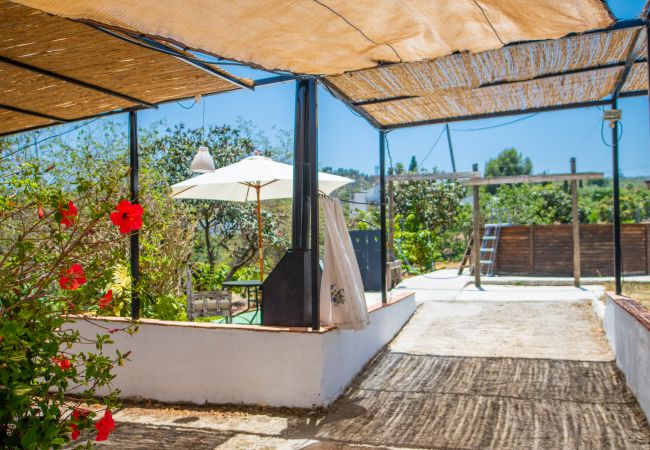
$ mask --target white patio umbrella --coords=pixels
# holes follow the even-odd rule
[[[242,202],[257,201],[258,238],[259,254],[260,278],[262,281],[264,275],[261,212],[261,200],[288,198],[292,196],[293,190],[293,166],[286,164],[280,163],[263,156],[255,155],[228,166],[192,178],[173,185],[171,197],[179,199],[195,199],[237,201]],[[327,195],[339,188],[354,181],[350,178],[319,172],[319,191]]]

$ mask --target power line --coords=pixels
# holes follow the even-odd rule
[[[26,145],[19,148],[8,154],[2,155],[2,158],[5,159],[10,157],[32,146],[40,144],[48,140],[63,136],[74,131],[89,125],[99,120],[104,117],[97,117],[93,119],[75,126],[67,130],[60,133],[49,136]]]
[[[504,126],[519,122],[530,118],[540,114],[538,111],[537,113],[533,113],[523,117],[499,124],[484,127],[476,128],[468,128],[463,129],[461,128],[457,129],[455,128],[451,131],[466,132],[480,131]]]
[[[433,144],[423,159],[420,163],[420,166],[424,166],[423,165],[426,160],[430,155],[441,138],[442,136],[445,132],[445,128],[443,126],[443,128]]]

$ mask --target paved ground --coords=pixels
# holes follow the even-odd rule
[[[405,285],[415,290],[421,307],[384,354],[379,355],[356,380],[347,394],[326,411],[306,411],[203,407],[128,406],[116,414],[117,428],[111,440],[99,448],[142,449],[304,449],[398,448],[535,449],[650,449],[650,427],[616,367],[608,345],[590,303],[600,292],[567,287],[539,288],[485,286],[483,290],[465,287],[465,280],[438,273],[435,286],[430,278],[408,279]]]

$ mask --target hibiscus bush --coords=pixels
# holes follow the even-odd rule
[[[114,265],[124,256],[123,248],[129,232],[141,226],[142,209],[120,199],[125,187],[125,173],[106,172],[101,178],[89,180],[71,173],[64,187],[37,165],[23,164],[10,170],[1,170],[0,190],[0,449],[59,448],[82,434],[90,447],[92,440],[105,440],[115,425],[110,412],[116,407],[117,392],[111,388],[112,368],[125,362],[129,355],[116,350],[109,354],[105,349],[114,333],[133,333],[135,329],[129,326],[118,329],[106,329],[91,318],[111,308]],[[83,319],[97,325],[94,336],[83,336],[69,324]]]

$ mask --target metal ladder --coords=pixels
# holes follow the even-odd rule
[[[494,276],[494,271],[496,260],[497,251],[500,233],[500,229],[505,224],[495,223],[485,224],[480,250],[480,255],[481,275]]]
[[[494,276],[496,263],[497,251],[501,228],[507,226],[511,225],[508,211],[499,209],[490,211],[489,218],[492,223],[488,223],[484,225],[484,230],[481,242],[480,252],[481,274],[488,276]],[[471,275],[474,273],[475,265],[472,254],[473,241],[475,237],[471,234],[467,247],[457,273],[461,275],[465,267],[469,267]],[[501,220],[505,217],[506,221]]]

